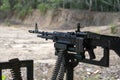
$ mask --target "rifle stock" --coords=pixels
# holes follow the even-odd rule
[[[116,40],[118,41],[112,41],[111,44],[111,49],[116,52],[116,53],[120,58],[120,40]]]

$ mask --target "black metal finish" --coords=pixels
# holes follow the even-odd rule
[[[74,80],[74,67],[76,67],[77,66],[79,61],[76,59],[75,59],[73,54],[66,54],[65,57],[66,65],[65,63],[66,73],[66,80]]]
[[[66,80],[73,80],[74,78],[73,79],[74,75],[74,68],[72,67],[67,67],[66,74]],[[70,66],[70,65],[69,64],[69,66]]]
[[[24,61],[19,61],[20,67],[26,67],[27,69],[27,80],[34,80],[33,77],[33,60],[22,60]],[[12,69],[14,67],[10,65],[12,64],[9,62],[1,62],[0,65],[0,80],[2,80],[2,69]]]
[[[43,38],[47,40],[49,40],[47,39],[53,40],[55,49],[56,50],[55,53],[58,57],[59,51],[59,50],[63,50],[64,51],[65,49],[66,53],[64,53],[65,61],[65,69],[67,70],[65,70],[67,74],[67,79],[65,80],[72,80],[73,78],[73,70],[76,65],[77,65],[78,62],[82,62],[96,65],[101,66],[108,67],[109,65],[109,50],[113,50],[118,54],[116,55],[120,56],[120,45],[117,44],[120,44],[120,37],[114,36],[110,36],[98,34],[91,32],[81,32],[80,29],[80,22],[77,27],[77,30],[74,32],[55,32],[57,31],[51,32],[46,32],[42,31],[42,32],[37,29],[39,28],[35,28],[35,30],[29,30],[30,33],[36,33],[38,34],[37,37]],[[104,49],[103,54],[103,56],[100,61],[94,59],[96,59],[96,54],[95,56],[94,49],[97,47],[102,47]],[[89,54],[90,58],[88,60],[85,55],[86,50]],[[71,66],[74,65],[75,65],[75,66]]]
[[[62,65],[62,60],[64,55],[62,54],[64,54],[64,50],[59,50],[58,53],[58,58],[56,62],[55,66],[51,80],[56,80],[58,76],[60,69],[61,63]]]
[[[56,50],[56,54],[58,57],[55,67],[52,78],[51,80],[63,80],[64,76],[63,78],[64,74],[65,72],[66,74],[66,80],[73,80],[74,76],[74,67],[76,67],[77,66],[79,61],[78,60],[74,58],[74,54],[69,54],[67,51],[67,46],[64,44],[55,43],[55,45],[54,45]],[[61,71],[62,69],[62,73]]]
[[[20,59],[17,58],[9,60],[9,62],[11,65],[11,72],[13,79],[14,80],[22,80],[20,67],[21,63],[20,65],[19,60]]]
[[[80,32],[80,31],[81,26],[79,22],[77,25],[77,28],[76,32]]]

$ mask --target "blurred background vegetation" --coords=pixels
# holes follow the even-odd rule
[[[0,11],[4,11],[11,12],[17,14],[18,14],[19,17],[24,16],[29,13],[32,12],[33,9],[38,9],[42,12],[44,12],[48,9],[55,9],[59,8],[72,9],[87,10],[92,11],[109,12],[116,12],[120,11],[120,0],[0,0]]]

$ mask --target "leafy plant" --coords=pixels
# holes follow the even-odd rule
[[[0,9],[4,11],[9,10],[10,10],[10,7],[9,0],[3,0],[2,3],[3,3],[0,7]]]
[[[102,11],[107,12],[112,11],[110,12],[120,11],[120,0],[0,0],[0,10],[2,11],[13,12],[20,17],[25,17],[26,14],[31,13],[32,9],[38,9],[43,13],[44,13],[49,9],[65,8],[70,9],[78,9],[83,10],[98,11]]]
[[[22,18],[23,19],[27,14],[32,12],[32,6],[30,5],[28,4],[30,3],[26,4],[26,2],[22,3],[20,2],[18,3],[14,6],[14,9],[19,18]],[[23,7],[24,7],[24,8],[23,9]]]
[[[47,12],[46,11],[49,7],[49,5],[44,3],[42,3],[38,5],[37,8],[43,13]]]
[[[110,29],[111,29],[111,33],[113,34],[117,33],[117,27],[114,25],[112,25]]]

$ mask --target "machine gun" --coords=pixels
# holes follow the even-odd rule
[[[101,66],[108,67],[109,65],[109,52],[110,50],[114,50],[117,54],[119,57],[120,55],[120,37],[114,36],[109,36],[95,33],[91,32],[81,32],[80,29],[80,22],[77,26],[77,30],[74,32],[57,32],[55,31],[51,33],[52,32],[49,32],[39,31],[37,25],[36,23],[35,30],[29,30],[30,33],[36,33],[37,35],[37,37],[43,38],[47,40],[49,40],[47,39],[53,40],[55,49],[55,53],[58,57],[57,61],[56,62],[55,68],[53,72],[53,75],[51,80],[63,80],[64,76],[64,73],[66,73],[66,80],[73,80],[73,71],[74,67],[78,65],[79,62],[82,62],[96,65]],[[94,49],[97,47],[102,47],[103,49],[103,57],[99,60],[95,60],[96,58],[96,54],[95,56]],[[86,58],[85,52],[87,51],[89,54],[89,58]]]

